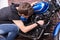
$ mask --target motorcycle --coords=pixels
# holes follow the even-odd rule
[[[44,39],[45,36],[44,36],[44,34],[46,35],[47,34],[50,35],[51,33],[49,32],[50,31],[50,27],[52,26],[52,20],[50,18],[56,14],[56,12],[58,12],[60,8],[59,8],[60,4],[58,3],[59,1],[58,2],[55,2],[55,1],[44,2],[43,0],[42,2],[39,2],[35,4],[32,6],[34,10],[34,14],[33,14],[27,19],[28,20],[28,22],[25,20],[25,18],[21,18],[21,20],[23,20],[24,24],[27,26],[27,25],[29,25],[36,22],[36,21],[38,21],[38,20],[44,20],[45,22],[43,26],[39,25],[39,26],[33,29],[34,29],[26,33],[23,33],[21,30],[19,34],[20,36],[26,37],[31,39],[36,40],[40,39],[42,36],[44,36],[42,39],[42,40],[46,40],[46,39]],[[58,26],[56,26],[56,28],[54,28],[53,35],[52,35],[54,40],[58,40],[59,37],[58,36],[60,35],[58,33],[59,33],[59,25]],[[14,5],[14,2],[13,5]],[[47,32],[44,31],[47,31]],[[57,5],[57,4],[59,4]],[[55,36],[55,35],[57,35]],[[57,0],[56,0],[57,1]],[[59,23],[60,24],[60,23]],[[57,29],[58,29],[58,30]],[[45,34],[46,33],[46,34]],[[58,34],[58,35],[57,34]],[[57,36],[57,37],[56,36]]]
[[[31,38],[29,39],[37,40],[41,38],[43,34],[44,37],[45,31],[45,30],[49,32],[46,32],[46,34],[50,35],[48,34],[50,34],[49,30],[46,29],[49,29],[52,23],[51,22],[50,18],[52,15],[50,11],[49,10],[49,3],[47,2],[41,1],[43,2],[39,2],[32,6],[34,10],[34,14],[32,14],[28,19],[27,18],[28,22],[27,21],[23,21],[25,25],[29,25],[36,22],[36,21],[40,20],[44,20],[45,22],[43,26],[39,25],[37,25],[39,26],[30,31],[26,33],[23,33],[21,30],[19,34],[24,37]],[[41,39],[44,40],[44,39],[45,38]],[[21,20],[23,19],[22,17]]]

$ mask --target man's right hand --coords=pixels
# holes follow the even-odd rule
[[[44,20],[41,20],[37,21],[38,24],[43,25],[44,24]]]

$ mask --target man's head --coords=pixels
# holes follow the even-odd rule
[[[33,9],[29,3],[25,2],[21,2],[19,5],[18,9],[17,9],[20,16],[28,17],[32,15],[33,13]]]

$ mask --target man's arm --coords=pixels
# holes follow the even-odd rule
[[[37,24],[35,23],[28,26],[25,26],[21,20],[13,20],[13,21],[17,26],[17,28],[18,26],[20,30],[25,33],[31,30],[36,27],[37,27]],[[44,21],[43,22],[42,20],[37,22],[41,25],[45,24],[44,23]]]
[[[25,26],[21,20],[13,20],[13,21],[17,26],[17,28],[18,26],[20,30],[25,33],[31,30],[37,26],[37,24],[35,23],[31,25],[27,26]]]

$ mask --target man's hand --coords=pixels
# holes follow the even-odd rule
[[[40,20],[36,22],[39,23],[41,25],[45,24],[44,23],[44,20]]]

